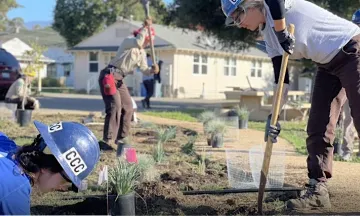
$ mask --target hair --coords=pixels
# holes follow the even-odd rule
[[[41,169],[47,169],[53,173],[58,173],[62,171],[63,169],[55,157],[55,156],[46,154],[41,151],[39,146],[42,140],[41,136],[39,134],[34,140],[32,144],[22,146],[17,152],[15,156],[17,161],[18,161],[22,168],[25,173],[30,177],[30,181],[31,185],[34,185],[34,179],[33,174],[37,173],[41,171]]]
[[[245,10],[249,8],[257,8],[264,12],[264,0],[245,0],[243,4],[241,5]]]

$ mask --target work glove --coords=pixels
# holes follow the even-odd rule
[[[152,65],[152,69],[153,73],[158,74],[159,72],[159,66],[157,64],[153,64],[155,65]]]
[[[37,110],[40,108],[40,104],[38,100],[35,100],[34,104],[33,102],[33,107],[36,111]]]
[[[277,122],[276,126],[272,126],[270,125],[271,121],[272,114],[270,114],[267,119],[266,125],[265,128],[265,134],[264,141],[267,142],[268,138],[268,136],[270,136],[272,140],[272,143],[277,143],[277,137],[280,133],[281,129],[281,126],[277,120]]]
[[[277,37],[280,44],[284,50],[286,52],[290,55],[294,53],[293,52],[295,47],[295,39],[294,35],[290,34],[287,30],[286,28],[283,30],[278,32],[274,30],[275,34]]]

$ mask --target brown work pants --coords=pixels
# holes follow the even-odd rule
[[[335,137],[335,130],[337,121],[341,112],[341,108],[348,99],[355,127],[358,133],[360,132],[360,55],[360,34],[348,42],[330,62],[326,64],[318,64],[318,71],[316,77],[314,86],[312,104],[307,129],[308,137],[306,141],[307,145],[308,155],[307,161],[308,167],[308,177],[311,179],[316,179],[320,181],[325,181],[332,177],[333,145]]]
[[[109,73],[109,69],[103,69],[100,73],[99,80],[99,84],[102,96],[105,106],[105,110],[106,114],[104,127],[103,132],[103,140],[107,142],[111,140],[119,140],[124,138],[128,136],[131,126],[131,120],[133,113],[133,107],[131,97],[127,88],[127,87],[123,81],[123,77],[118,73],[114,73],[114,77],[117,84],[117,90],[115,95],[110,96],[104,94],[104,90],[103,86],[102,81],[105,75]]]

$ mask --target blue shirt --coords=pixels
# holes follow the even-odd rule
[[[15,142],[11,140],[4,134],[0,132],[0,193],[0,215],[30,215],[30,203],[31,187],[30,182],[28,178],[25,174],[21,174],[21,171],[17,164],[11,157],[13,153],[15,153],[18,147],[16,146]]]
[[[153,74],[146,76],[148,75],[143,74],[143,81],[148,80],[154,79],[154,75]],[[150,68],[153,64],[151,57],[150,57],[148,58],[147,59],[147,63]]]

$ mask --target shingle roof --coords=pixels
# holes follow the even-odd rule
[[[36,41],[38,37],[38,43],[41,45],[49,47],[49,46],[66,47],[66,42],[62,36],[61,36],[55,31],[49,28],[50,29],[29,30],[25,29],[21,29],[19,33],[9,33],[11,34],[4,33],[0,34],[0,41],[5,42],[14,38],[18,38],[22,41],[28,44],[30,44],[30,42],[35,41]]]
[[[221,45],[217,42],[216,38],[206,37],[199,31],[193,31],[191,30],[173,27],[156,24],[153,25],[156,35],[154,43],[155,47],[171,47],[177,49],[195,50],[208,51],[213,51],[234,53],[242,55],[250,56],[268,58],[267,54],[257,47],[252,47],[248,49],[244,50],[233,50],[231,51],[223,49]],[[97,46],[94,44],[91,46],[84,46],[78,45],[69,49],[73,51],[78,50],[100,50],[110,52],[114,52],[117,50],[118,44],[114,44],[113,46]],[[134,27],[134,29],[142,27],[142,22],[138,21],[123,20],[122,22],[126,22]],[[119,23],[115,23],[111,26],[117,25]]]
[[[181,49],[202,50],[211,50],[225,52],[230,52],[223,49],[216,39],[212,37],[205,37],[200,31],[196,31],[179,28],[155,24],[153,26],[156,32],[156,36],[163,40],[167,41],[169,44],[175,48]],[[254,56],[261,57],[268,57],[266,53],[261,49],[257,47],[252,47],[246,50],[236,51],[229,51],[231,52],[235,52],[238,54]],[[142,22],[136,21],[132,21],[126,20],[137,27],[142,27]]]

